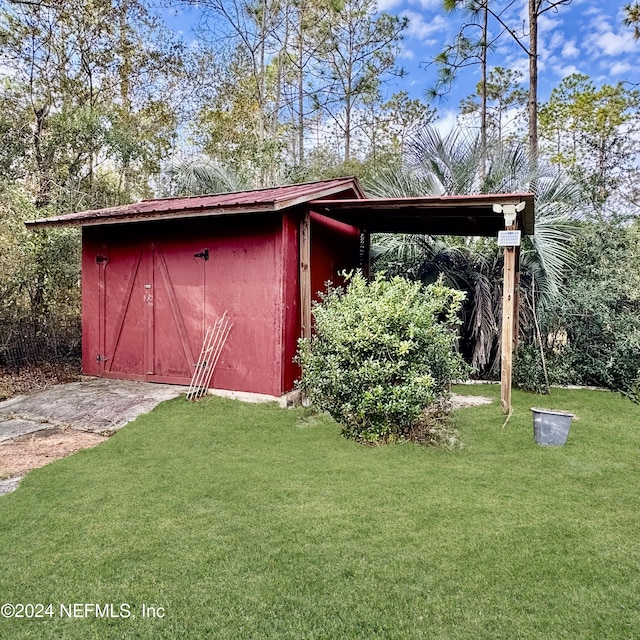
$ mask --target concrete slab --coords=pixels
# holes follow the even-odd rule
[[[18,431],[11,438],[31,431],[26,430],[38,425],[41,430],[45,422],[54,425],[68,425],[75,428],[101,433],[117,430],[140,415],[150,411],[161,402],[174,398],[187,391],[186,387],[180,386],[98,378],[87,378],[81,381],[51,387],[45,390],[14,398],[0,403],[0,420],[12,420],[12,426],[7,426],[7,430]],[[0,422],[0,434],[2,431],[2,425],[8,422]]]
[[[21,418],[10,418],[0,422],[0,443],[4,441],[9,440],[15,437],[32,433],[48,428],[52,426],[50,423],[29,420]]]

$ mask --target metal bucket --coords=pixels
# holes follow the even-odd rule
[[[533,423],[534,437],[537,444],[544,446],[557,446],[565,444],[568,436],[571,423],[574,414],[568,412],[537,408],[531,408],[533,415]]]

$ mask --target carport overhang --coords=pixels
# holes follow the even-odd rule
[[[369,261],[370,233],[394,233],[483,237],[498,237],[499,231],[520,229],[522,236],[534,234],[535,223],[534,196],[530,193],[514,193],[510,194],[494,194],[405,198],[376,198],[337,200],[316,200],[309,203],[310,210],[360,229],[364,236],[365,258],[365,271]],[[513,349],[517,342],[519,323],[519,297],[518,293],[520,245],[504,247],[503,303],[501,345],[501,406],[505,414],[511,414],[511,394]],[[301,304],[309,318],[303,318],[303,326],[310,326],[310,301],[309,305]],[[302,282],[303,275],[301,271],[301,291],[308,290]]]
[[[496,213],[494,205],[518,205],[524,202],[524,208],[518,212],[514,228],[521,230],[523,235],[532,235],[534,231],[534,206],[533,195],[529,193],[494,194],[408,198],[376,198],[337,200],[316,200],[309,203],[313,211],[353,226],[370,233],[395,233],[495,237],[505,228],[504,215]]]

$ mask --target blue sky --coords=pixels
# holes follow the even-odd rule
[[[560,7],[556,13],[549,11],[540,19],[539,58],[539,100],[546,100],[552,88],[568,75],[577,72],[589,75],[598,86],[605,83],[614,84],[620,81],[640,82],[640,41],[634,41],[632,29],[622,25],[624,0],[574,0],[570,5]],[[444,14],[441,0],[378,0],[379,9],[406,16],[411,20],[402,45],[401,63],[408,72],[401,85],[416,97],[423,97],[425,90],[435,81],[436,69],[427,63],[453,39],[462,19],[458,16]],[[506,33],[490,56],[490,65],[522,70],[526,85],[528,73],[528,60],[524,53]],[[472,93],[479,78],[476,68],[462,77],[447,100],[438,102],[438,111],[457,110],[459,99]],[[513,24],[521,23],[526,15],[526,0],[515,0],[510,18]]]
[[[589,75],[597,86],[625,81],[640,84],[640,41],[633,40],[633,29],[623,26],[623,6],[628,0],[572,0],[571,5],[559,7],[557,12],[549,11],[541,17],[539,25],[539,100],[545,102],[553,88],[565,77],[576,72]],[[453,41],[462,19],[459,15],[444,13],[441,0],[378,0],[379,10],[409,17],[409,25],[402,43],[402,51],[399,62],[408,73],[404,78],[390,80],[387,89],[388,94],[404,89],[413,97],[426,99],[426,91],[436,81],[437,69],[429,64],[445,45]],[[461,75],[448,96],[435,103],[442,125],[446,128],[454,122],[459,106],[460,99],[474,93],[479,77],[479,69],[475,67]],[[527,86],[528,64],[527,56],[508,34],[504,34],[490,55],[490,65],[520,70],[523,74],[523,87]],[[169,27],[180,30],[188,40],[190,27],[197,22],[198,11],[174,8],[165,14]],[[513,0],[508,17],[509,24],[524,24],[527,13],[527,0]],[[492,28],[495,36],[496,30],[495,23]]]

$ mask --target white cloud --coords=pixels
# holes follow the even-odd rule
[[[632,30],[620,30],[616,32],[608,21],[602,18],[593,21],[594,29],[584,40],[593,54],[598,57],[615,57],[623,54],[630,53],[637,54],[638,43],[634,40]]]
[[[415,53],[412,49],[408,47],[401,43],[400,48],[399,58],[407,60],[413,60],[416,58]]]
[[[433,126],[439,131],[442,136],[445,136],[453,130],[458,125],[458,120],[459,112],[454,110],[446,110],[444,111],[439,111],[437,120],[433,122]]]
[[[446,19],[441,16],[436,16],[430,21],[425,20],[425,16],[420,13],[412,11],[407,11],[402,14],[409,19],[409,24],[406,33],[408,37],[415,38],[419,40],[424,40],[437,33],[445,31],[448,25]]]
[[[546,13],[539,16],[538,21],[538,32],[541,37],[552,32],[560,26],[564,22],[556,14],[552,13]]]
[[[577,58],[580,54],[580,50],[576,46],[576,40],[571,40],[567,42],[566,41],[562,49],[561,56],[564,58]]]
[[[418,5],[423,9],[432,10],[441,10],[441,0],[411,0],[411,4]]]
[[[441,0],[377,0],[377,7],[379,11],[390,11],[404,5],[409,5],[417,7],[418,10],[425,10],[441,12],[442,7],[441,4]],[[396,11],[396,13],[404,13],[401,11]]]
[[[563,79],[574,74],[578,74],[583,72],[579,68],[574,65],[559,65],[554,67],[554,71],[559,78]]]
[[[610,70],[610,74],[614,76],[621,76],[626,74],[633,69],[632,65],[623,61],[621,61],[613,64]]]
[[[635,53],[638,45],[634,40],[631,33],[616,34],[610,31],[596,35],[594,39],[595,44],[603,55],[608,56],[616,56],[625,53]]]
[[[554,50],[562,47],[565,42],[565,36],[563,32],[559,30],[556,30],[551,33],[551,37],[549,39],[545,44],[544,48],[548,51],[549,50]]]

